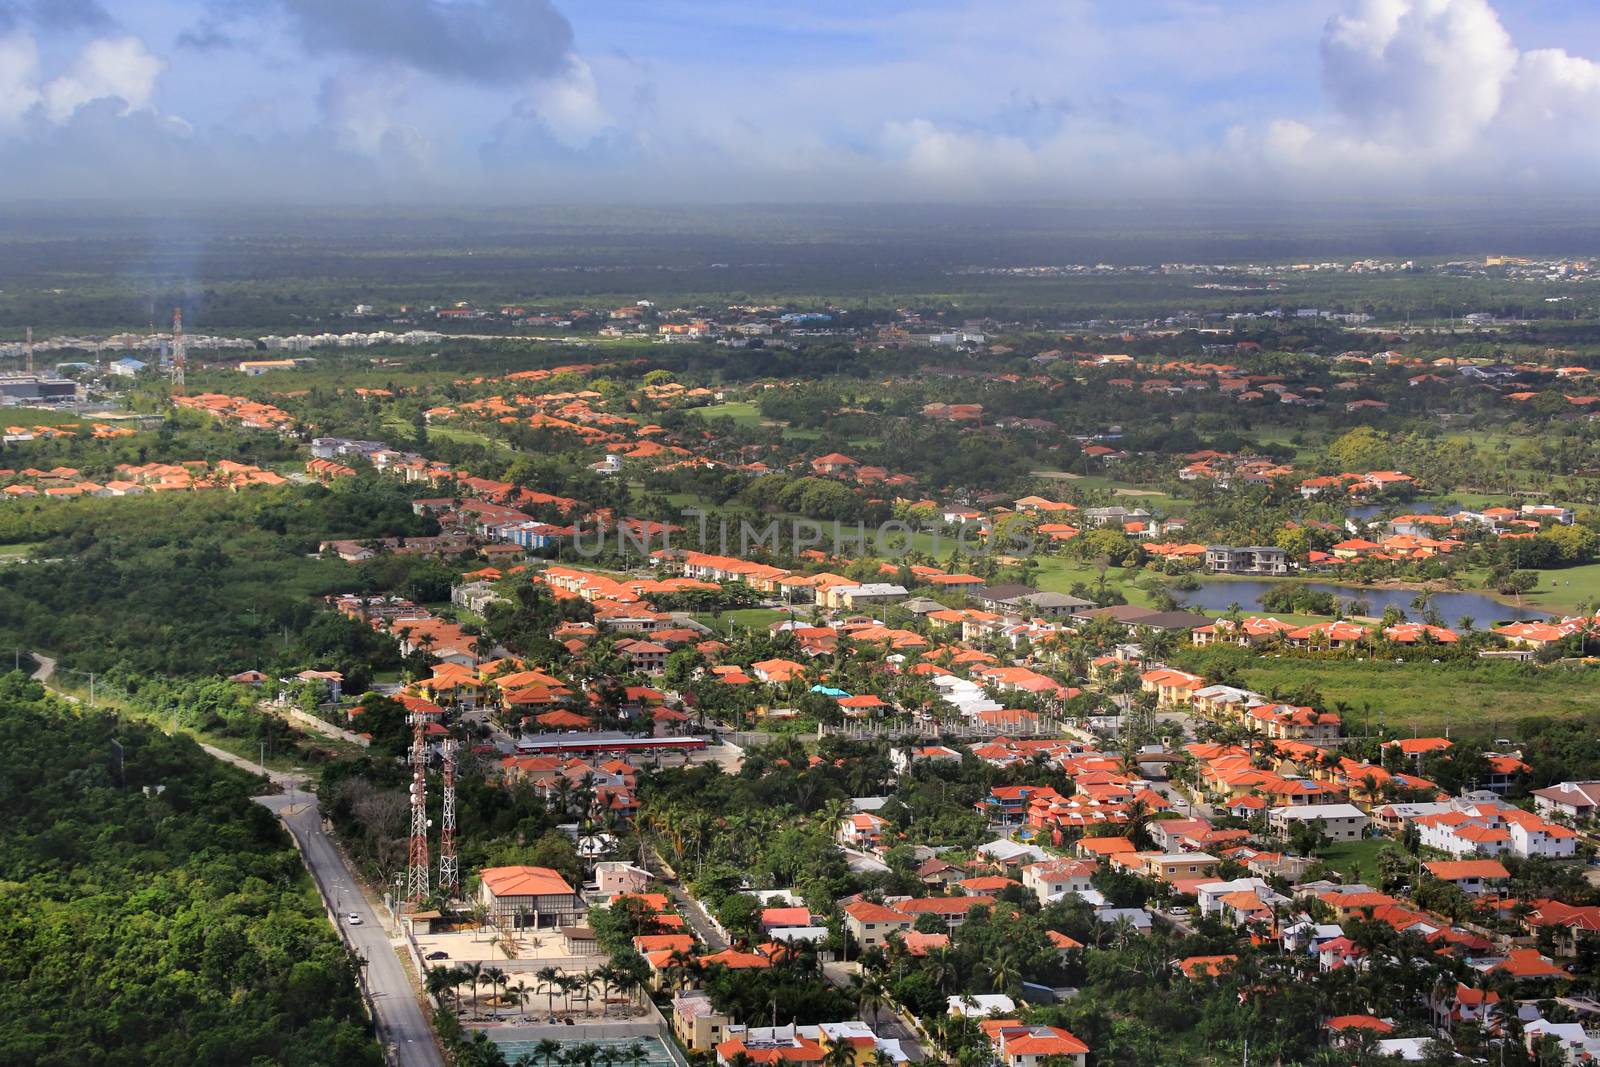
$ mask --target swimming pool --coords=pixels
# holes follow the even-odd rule
[[[614,1067],[635,1067],[634,1062],[626,1056],[630,1046],[637,1042],[645,1052],[645,1057],[639,1061],[637,1067],[675,1067],[675,1062],[659,1038],[647,1034],[634,1038],[600,1038],[590,1041],[579,1038],[560,1041],[564,1051],[580,1044],[593,1044],[599,1048],[612,1050]],[[543,1061],[534,1053],[539,1041],[530,1039],[495,1039],[510,1063],[515,1064],[520,1056],[527,1054],[535,1067],[545,1067]],[[597,1056],[593,1067],[605,1067],[605,1061]]]

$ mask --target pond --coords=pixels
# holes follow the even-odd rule
[[[1454,628],[1461,616],[1470,616],[1480,630],[1500,621],[1549,619],[1552,613],[1529,607],[1518,608],[1477,592],[1440,592],[1434,594],[1432,604],[1448,627]],[[1232,580],[1228,581],[1203,581],[1200,590],[1177,594],[1186,608],[1215,612],[1225,611],[1234,602],[1248,611],[1260,610],[1260,598],[1280,582],[1266,580]],[[1420,621],[1420,614],[1410,606],[1417,592],[1409,589],[1363,587],[1317,582],[1304,583],[1309,590],[1333,594],[1341,603],[1360,598],[1367,602],[1370,616],[1379,617],[1392,604],[1414,621]]]
[[[1386,509],[1393,509],[1398,506],[1403,508],[1403,513],[1412,514],[1438,514],[1441,505],[1432,501],[1418,500],[1400,505],[1390,502],[1367,504],[1348,508],[1345,513],[1348,518],[1360,522],[1365,522],[1372,519]],[[1454,510],[1448,513],[1454,514]]]

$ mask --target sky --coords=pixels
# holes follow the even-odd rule
[[[0,0],[0,197],[27,198],[506,202],[855,202],[1331,199],[1592,196],[1600,153],[1600,5],[1588,0],[790,0]]]

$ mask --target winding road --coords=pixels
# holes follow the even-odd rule
[[[370,901],[344,858],[324,830],[317,796],[307,791],[308,777],[303,774],[268,770],[265,777],[285,792],[253,798],[277,815],[295,839],[304,862],[342,939],[359,958],[375,1012],[378,1037],[384,1044],[390,1061],[404,1067],[446,1067],[422,1003],[399,957],[403,949],[386,934],[378,907]],[[259,776],[261,765],[204,743],[200,747],[213,757]],[[57,662],[36,652],[30,653],[39,666],[30,677],[48,686]],[[63,699],[78,702],[76,695],[57,692]],[[347,921],[352,914],[362,919],[358,925]]]

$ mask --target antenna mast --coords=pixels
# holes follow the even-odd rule
[[[181,306],[174,309],[173,318],[172,365],[172,384],[177,388],[183,388],[185,384],[185,365],[186,361],[185,342],[183,331]]]
[[[414,732],[410,758],[413,766],[413,780],[410,787],[411,827],[407,888],[407,899],[413,903],[420,903],[429,894],[429,863],[427,833],[428,823],[426,812],[426,772],[427,750],[424,738],[424,716],[419,714],[412,717]]]
[[[34,372],[34,354],[33,331],[31,326],[27,326],[26,331],[25,351],[26,365],[26,371],[30,374]]]
[[[449,897],[453,897],[459,892],[459,863],[455,845],[456,811],[455,768],[455,741],[446,741],[443,746],[443,802],[442,809],[438,891]]]

